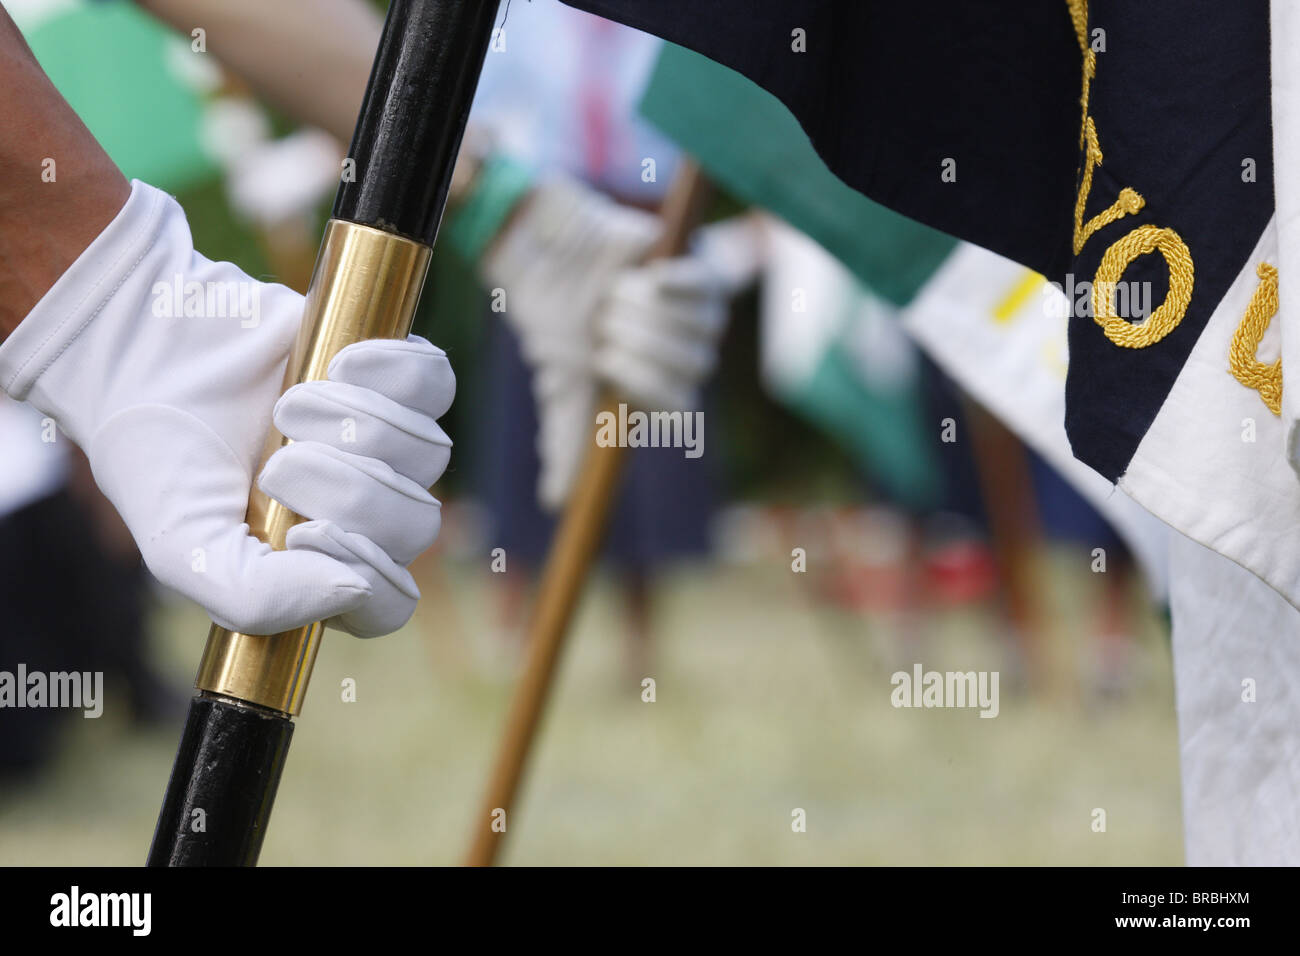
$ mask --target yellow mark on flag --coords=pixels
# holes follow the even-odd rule
[[[1270,263],[1264,262],[1257,267],[1257,276],[1260,280],[1244,315],[1231,340],[1229,351],[1229,369],[1234,378],[1244,386],[1258,391],[1263,402],[1274,415],[1280,415],[1283,384],[1280,358],[1267,365],[1259,361],[1256,354],[1271,320],[1278,310],[1278,269]]]
[[[1023,277],[995,307],[993,313],[995,321],[1000,324],[1008,323],[1045,279],[1038,273],[1027,271]]]

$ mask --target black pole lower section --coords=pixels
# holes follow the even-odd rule
[[[219,698],[196,696],[192,701],[147,862],[148,866],[254,866],[259,854],[293,732],[290,718]]]

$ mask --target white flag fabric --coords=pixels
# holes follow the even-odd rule
[[[1174,659],[1187,865],[1300,865],[1300,682],[1300,612],[1267,585],[1235,563],[1181,535],[1173,534],[1170,541]]]

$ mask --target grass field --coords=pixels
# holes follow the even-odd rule
[[[1072,552],[1052,552],[1041,564],[1054,624],[1047,636],[1050,688],[1030,695],[1002,683],[999,716],[982,720],[974,710],[893,708],[889,674],[918,662],[937,670],[999,669],[1007,664],[987,609],[929,613],[906,645],[894,623],[815,606],[787,568],[682,567],[660,581],[655,703],[642,703],[640,683],[625,673],[621,611],[609,582],[600,578],[584,604],[502,862],[516,864],[1181,864],[1182,860],[1176,729],[1167,641],[1153,616],[1144,613],[1130,693],[1102,706],[1080,692],[1077,678],[1087,647],[1084,609],[1094,586]],[[263,864],[453,864],[464,854],[511,689],[504,642],[493,636],[493,593],[485,562],[422,569],[426,598],[414,622],[397,636],[366,642],[328,633],[296,735],[262,857]],[[0,864],[138,864],[144,860],[180,726],[140,733],[113,712],[111,697],[103,719],[72,721],[59,761],[45,776],[0,794]],[[199,610],[174,604],[157,614],[158,649],[179,684],[189,683],[207,624]],[[356,680],[357,701],[343,702],[340,687],[348,676]],[[806,832],[791,831],[795,808],[806,811]],[[1106,832],[1093,832],[1094,808],[1106,810]]]

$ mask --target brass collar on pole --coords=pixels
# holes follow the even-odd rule
[[[326,379],[329,362],[344,347],[369,338],[404,338],[409,333],[432,251],[426,245],[374,228],[340,220],[329,221],[307,294],[301,330],[286,369],[284,388],[303,382]],[[271,636],[246,635],[213,625],[196,677],[197,689],[253,704],[290,716],[298,716],[324,627],[317,623]],[[247,516],[251,535],[281,550],[289,528],[303,519],[253,486]],[[289,441],[272,427],[260,463]]]

